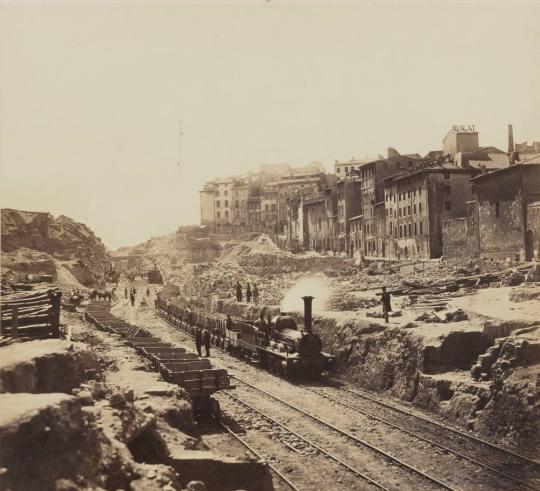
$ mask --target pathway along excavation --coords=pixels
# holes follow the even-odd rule
[[[325,452],[336,458],[335,463],[342,467],[344,463],[373,481],[370,485],[367,480],[352,488],[357,489],[381,488],[394,489],[453,489],[474,490],[483,488],[492,490],[537,489],[539,469],[536,463],[519,459],[516,454],[494,446],[489,447],[482,442],[458,436],[467,443],[467,454],[463,453],[424,434],[424,430],[433,434],[434,422],[418,420],[411,428],[411,415],[395,411],[393,418],[381,414],[381,405],[374,400],[364,399],[372,408],[357,408],[344,397],[345,390],[328,387],[311,387],[294,385],[229,356],[214,349],[214,361],[220,361],[240,383],[248,377],[250,385],[240,384],[236,391],[237,402],[229,396],[219,396],[225,413],[236,417],[250,405],[249,411],[261,411],[294,432],[300,437],[318,446],[321,453]],[[149,311],[148,320],[162,327],[161,335],[177,342],[192,342],[188,335],[169,326]],[[258,442],[266,441],[271,436],[262,431]],[[309,467],[313,459],[304,457],[302,466]],[[501,456],[508,454],[514,459],[509,465]],[[344,489],[351,489],[349,478],[344,477]],[[417,428],[421,421],[425,422],[425,428]],[[291,452],[291,462],[298,458]],[[333,396],[325,392],[336,390]],[[316,462],[313,472],[318,472]],[[522,479],[516,478],[518,471]],[[388,412],[391,406],[386,403]],[[374,411],[378,419],[373,418]]]

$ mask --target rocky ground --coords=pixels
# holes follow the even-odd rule
[[[296,385],[278,378],[217,350],[212,350],[212,361],[215,365],[225,367],[235,378],[236,389],[230,395],[218,394],[225,421],[239,431],[250,444],[302,489],[371,489],[371,485],[343,467],[320,450],[326,450],[346,464],[392,489],[437,489],[436,485],[411,471],[391,464],[379,454],[333,431],[309,417],[250,387],[245,381],[272,394],[380,449],[403,460],[410,465],[457,489],[514,489],[512,484],[462,458],[457,453],[463,453],[470,458],[505,469],[518,465],[505,455],[479,444],[445,434],[439,428],[424,424],[399,414],[384,415],[385,420],[394,422],[394,428],[377,419],[382,415],[380,406],[366,400],[360,401],[353,395],[325,385]],[[193,341],[190,336],[169,326],[148,307],[134,311],[126,304],[120,312],[149,329],[163,339],[193,349]],[[240,451],[240,447],[225,434],[214,434],[207,437],[214,446],[232,451]],[[524,466],[520,467],[519,478],[531,484],[540,482],[540,468]],[[456,453],[438,448],[432,442],[443,443]],[[276,488],[287,488],[279,479],[275,479]],[[408,411],[422,415],[410,406],[402,406]],[[415,430],[416,436],[406,433],[404,429]],[[278,421],[265,418],[261,412]],[[247,402],[253,409],[246,407]]]
[[[540,267],[506,261],[430,261],[419,264],[374,264],[355,266],[343,258],[314,254],[294,255],[280,251],[264,235],[247,243],[221,245],[220,261],[186,264],[174,268],[164,259],[161,264],[167,280],[179,286],[182,295],[201,308],[208,308],[221,298],[233,316],[256,319],[262,305],[294,313],[301,323],[303,306],[299,297],[306,294],[314,295],[315,324],[327,351],[337,355],[340,375],[357,386],[384,392],[428,410],[467,430],[535,452],[540,451],[538,370],[540,366],[538,348],[540,341]],[[235,281],[257,283],[260,293],[260,306],[233,301]],[[393,313],[387,325],[381,318],[380,289],[384,284],[392,294]]]
[[[194,491],[247,489],[272,489],[271,478],[265,466],[252,457],[234,455],[229,457],[213,452],[201,438],[200,430],[194,420],[189,396],[177,386],[164,382],[145,359],[124,344],[118,336],[100,331],[82,319],[82,314],[66,312],[62,317],[68,339],[14,343],[2,349],[0,368],[0,489],[79,489],[186,490]]]
[[[109,263],[109,256],[101,240],[85,225],[65,216],[54,217],[49,213],[21,211],[10,209],[1,209],[2,259],[1,272],[3,280],[12,282],[25,281],[39,281],[39,276],[44,274],[49,276],[64,290],[79,288],[83,289],[104,286],[105,273]]]

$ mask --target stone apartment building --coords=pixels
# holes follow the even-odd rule
[[[460,168],[449,162],[429,166],[409,169],[389,177],[385,181],[385,195],[384,199],[386,224],[385,231],[386,243],[383,257],[402,260],[439,258],[443,252],[443,240],[442,236],[443,222],[450,219],[465,216],[467,212],[467,202],[474,199],[474,190],[470,179],[479,174],[480,170]]]
[[[245,176],[238,176],[221,179],[215,179],[206,183],[200,191],[201,223],[217,233],[235,233],[251,231],[283,234],[287,221],[287,199],[296,195],[308,195],[317,192],[328,180],[321,163],[314,162],[303,167],[292,167],[287,164],[263,165],[258,173]]]

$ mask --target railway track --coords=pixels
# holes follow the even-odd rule
[[[265,461],[270,469],[290,488],[294,491],[300,491],[300,488],[290,480],[278,469],[272,464],[267,461],[267,459],[236,433],[227,425],[220,420],[218,423],[224,430],[232,436],[250,451],[254,455],[261,460]]]
[[[405,427],[402,421],[396,422],[373,412],[328,395],[321,391],[304,385],[298,385],[303,389],[372,419],[393,429],[404,433],[446,453],[451,454],[460,459],[491,473],[506,482],[523,489],[535,490],[539,488],[514,476],[507,470],[508,462],[487,463],[474,456],[467,455],[463,452],[422,434],[424,428],[418,431]],[[383,408],[415,420],[418,426],[419,422],[425,425],[435,427],[437,431],[442,430],[475,444],[479,444],[497,452],[501,455],[512,458],[518,473],[524,469],[518,464],[524,464],[540,472],[540,463],[511,450],[506,449],[491,442],[466,433],[431,419],[407,411],[399,407],[346,387],[329,380],[328,386],[353,396],[378,405]],[[360,445],[364,446],[384,457],[395,464],[427,480],[443,489],[457,489],[450,484],[434,477],[427,473],[347,431],[339,428],[325,420],[302,409],[236,376],[230,376],[249,387],[312,419]],[[262,412],[244,402],[237,401],[252,410]],[[282,425],[274,417],[274,424]],[[324,450],[319,447],[318,451],[324,454]],[[494,466],[504,467],[502,470]],[[329,387],[322,387],[324,391]],[[370,483],[378,487],[377,483]],[[473,452],[478,452],[476,447]]]
[[[337,433],[362,446],[371,450],[377,454],[382,456],[390,462],[397,465],[402,468],[419,476],[430,483],[435,484],[440,488],[450,491],[457,491],[458,489],[447,483],[442,481],[423,471],[405,462],[401,459],[362,439],[351,433],[336,426],[321,418],[310,413],[287,401],[236,376],[231,375],[232,378],[244,384],[252,389],[264,394],[272,399],[277,401],[286,406],[319,423]]]
[[[537,488],[490,465],[480,461],[434,440],[426,437],[401,425],[396,424],[384,418],[358,407],[332,397],[319,390],[306,386],[302,386],[303,389],[316,394],[334,403],[355,411],[376,421],[380,422],[425,442],[444,451],[485,469],[510,483],[526,489],[535,490]],[[385,403],[381,403],[388,407],[405,413],[412,416],[417,416]],[[496,448],[497,450],[506,452],[506,450],[493,444],[489,444],[491,448]],[[523,458],[528,462],[534,462],[524,456]],[[513,456],[519,455],[509,451],[508,453]],[[451,428],[443,425],[444,428],[452,429]],[[354,391],[348,390],[348,392],[357,393]],[[375,399],[369,398],[373,401]]]
[[[390,491],[387,487],[366,475],[366,474],[348,464],[331,452],[324,449],[314,442],[302,436],[288,426],[278,421],[273,417],[264,412],[256,408],[247,402],[227,391],[222,392],[234,401],[253,412],[258,414],[275,425],[283,429],[316,450],[321,454],[327,457],[345,468],[357,477],[359,477],[368,483],[383,491]]]
[[[362,392],[345,387],[328,379],[327,383],[333,387],[358,397],[369,401],[375,403],[380,406],[429,424],[463,438],[483,445],[497,451],[510,456],[521,462],[534,466],[540,470],[540,462],[523,455],[516,452],[497,445],[489,441],[467,433],[440,422],[405,410],[396,405],[385,402]]]

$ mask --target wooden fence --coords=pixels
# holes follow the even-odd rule
[[[56,287],[37,288],[27,291],[18,291],[2,294],[0,300],[1,319],[0,324],[0,337],[11,337],[40,338],[59,337],[61,293]]]

